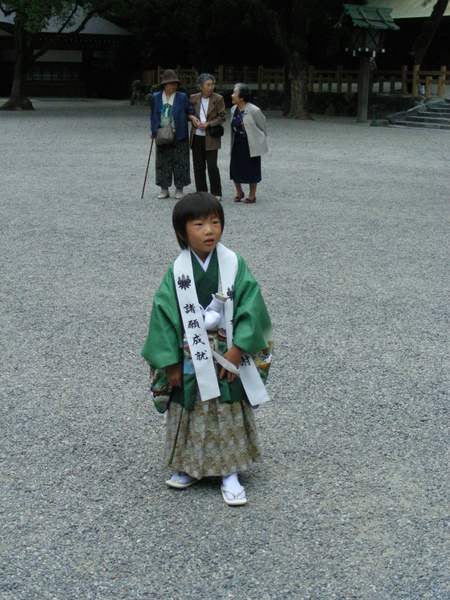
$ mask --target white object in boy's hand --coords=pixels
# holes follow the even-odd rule
[[[206,330],[211,330],[217,328],[222,320],[224,320],[223,315],[223,309],[224,303],[227,299],[227,296],[217,293],[212,295],[212,300],[210,304],[206,309],[204,314],[205,322],[205,326]]]

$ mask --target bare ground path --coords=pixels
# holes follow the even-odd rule
[[[269,154],[263,158],[263,180],[254,206],[232,204],[233,189],[228,177],[228,137],[220,154],[226,221],[224,243],[243,254],[260,283],[273,319],[277,351],[268,386],[274,401],[257,412],[265,464],[242,477],[250,500],[246,507],[232,510],[222,502],[218,481],[207,480],[181,493],[166,489],[162,449],[164,421],[149,404],[147,369],[139,354],[146,335],[152,295],[178,249],[171,227],[173,200],[157,201],[152,163],[144,201],[140,197],[149,147],[147,110],[118,102],[37,100],[35,113],[0,113],[0,313],[0,597],[5,600],[186,598],[305,599],[442,599],[450,597],[448,510],[448,296],[449,136],[441,131],[371,128],[348,119],[319,119],[308,123],[269,118]]]

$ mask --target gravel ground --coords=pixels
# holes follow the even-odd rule
[[[209,479],[181,493],[164,486],[168,473],[162,458],[164,419],[150,405],[147,367],[139,354],[147,332],[152,295],[179,249],[170,225],[174,200],[156,200],[153,157],[144,200],[140,199],[149,147],[147,109],[122,102],[37,100],[34,113],[0,113],[1,225],[0,470],[0,595],[2,599],[137,599],[146,598],[439,599],[450,598],[448,511],[448,212],[449,134],[440,131],[378,128],[339,118],[297,123],[269,116],[270,153],[263,158],[263,180],[254,206],[232,203],[233,187],[228,178],[229,139],[225,137],[219,161],[224,182],[225,243],[242,254],[260,283],[273,320],[276,354],[268,385],[273,401],[256,412],[265,463],[242,477],[250,502],[234,510],[223,503],[217,480]]]

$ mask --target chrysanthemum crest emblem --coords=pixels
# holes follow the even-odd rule
[[[177,283],[180,289],[184,290],[188,289],[191,285],[191,279],[183,274],[179,277],[178,278]]]

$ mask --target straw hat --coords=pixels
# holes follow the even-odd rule
[[[175,71],[169,69],[164,72],[161,79],[161,85],[163,85],[167,83],[176,83],[180,84],[181,83],[179,80]]]

